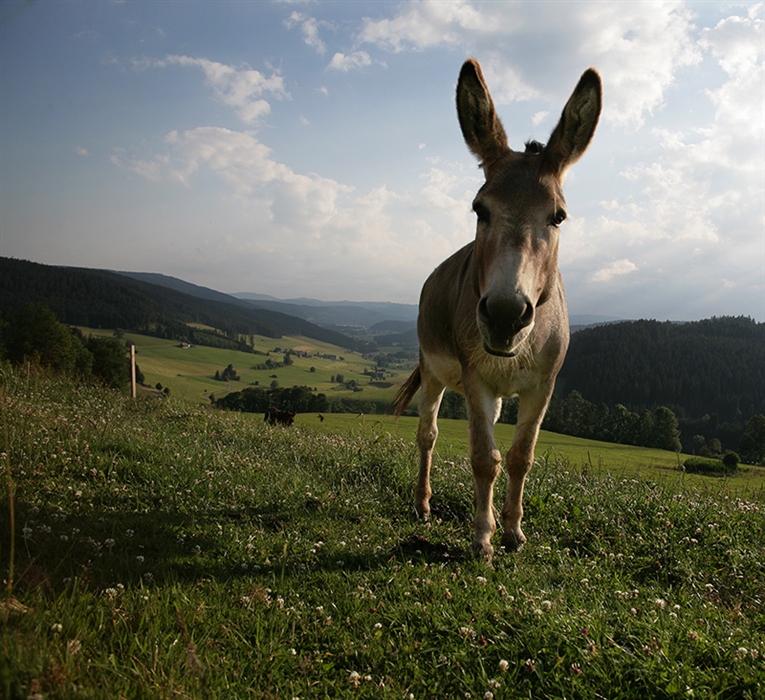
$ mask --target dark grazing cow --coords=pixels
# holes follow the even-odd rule
[[[269,406],[264,415],[264,422],[267,422],[272,425],[280,425],[289,426],[293,425],[296,414],[295,412],[280,409],[273,406]]]

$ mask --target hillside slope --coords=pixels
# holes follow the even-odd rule
[[[270,310],[254,308],[234,299],[205,298],[105,270],[50,266],[0,256],[0,307],[6,315],[30,302],[47,305],[63,323],[80,326],[145,330],[161,327],[181,330],[185,324],[201,324],[218,329],[230,337],[253,334],[276,338],[286,335],[304,336],[350,349],[359,349],[359,343],[340,333],[323,328],[299,318]]]
[[[680,418],[700,418],[706,415],[716,415],[720,421],[739,422],[759,413],[765,413],[765,325],[744,317],[723,317],[688,323],[675,323],[646,320],[618,323],[586,329],[572,335],[570,347],[558,381],[565,392],[577,389],[590,403],[611,405],[621,403],[631,410],[638,411],[664,405],[676,412]]]

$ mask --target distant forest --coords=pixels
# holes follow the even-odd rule
[[[722,422],[737,420],[765,411],[765,325],[744,317],[723,317],[688,323],[646,321],[622,322],[585,329],[574,334],[558,381],[564,391],[577,388],[590,402],[612,405],[617,401],[634,411],[664,405],[672,409],[681,419],[716,414]]]
[[[748,317],[722,317],[694,322],[678,323],[643,320],[610,324],[581,330],[572,336],[570,348],[558,380],[559,396],[566,396],[575,390],[595,407],[604,406],[613,411],[619,404],[638,415],[664,405],[675,413],[679,422],[683,447],[688,450],[694,438],[719,439],[724,446],[735,450],[753,415],[765,414],[765,323],[757,323]]]
[[[111,271],[50,266],[0,256],[0,312],[7,317],[28,303],[43,304],[52,310],[60,321],[68,325],[129,330],[156,336],[204,345],[249,351],[248,336],[257,335],[278,339],[285,335],[301,335],[350,349],[364,349],[366,345],[339,333],[283,313],[253,307],[248,303],[229,296],[230,303],[186,294],[165,286],[156,285]],[[189,324],[199,324],[213,327],[217,332],[204,331]]]

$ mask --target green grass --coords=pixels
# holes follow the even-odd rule
[[[426,526],[411,517],[415,457],[413,422],[385,423],[376,417],[300,416],[294,430],[263,425],[261,417],[217,412],[190,402],[147,396],[134,402],[114,393],[38,376],[25,377],[6,367],[0,370],[4,427],[0,560],[7,590],[0,602],[0,684],[6,698],[603,698],[758,698],[765,684],[765,495],[755,480],[732,491],[729,480],[707,479],[702,490],[691,482],[666,480],[647,453],[630,462],[633,449],[578,458],[560,450],[541,452],[527,484],[525,528],[529,541],[518,555],[497,554],[491,567],[468,557],[472,514],[471,479],[459,423],[444,422],[434,473],[433,522]],[[10,583],[8,482],[15,487],[15,577]]]
[[[390,369],[386,382],[392,385],[386,388],[371,385],[369,376],[364,374],[364,369],[374,367],[374,361],[354,352],[323,342],[301,337],[285,337],[277,339],[254,336],[255,347],[262,355],[202,346],[182,348],[178,341],[166,340],[126,331],[123,338],[136,346],[136,361],[145,377],[145,384],[153,388],[158,382],[164,387],[170,387],[171,395],[198,403],[208,403],[208,395],[213,392],[218,399],[233,391],[239,391],[254,383],[267,389],[275,379],[281,387],[308,386],[326,394],[329,398],[351,398],[388,402],[393,398],[398,384],[404,381],[412,369],[411,363],[402,363]],[[294,365],[279,368],[255,370],[251,367],[265,363],[267,352],[274,362],[281,362],[287,348],[302,350],[310,354],[308,358],[294,357]],[[234,365],[240,377],[240,381],[228,383],[213,380],[216,370],[220,371],[230,364]],[[346,381],[355,379],[364,390],[356,393],[330,380],[341,373]],[[85,334],[112,336],[112,331],[82,328]],[[329,359],[318,355],[338,357],[343,359]]]
[[[721,490],[731,492],[765,489],[765,467],[741,465],[738,472],[723,479],[687,473],[678,468],[688,456],[663,450],[608,443],[541,431],[536,451],[537,456],[554,463],[589,472],[634,478],[646,477],[676,488],[696,488],[717,493]],[[388,434],[413,442],[416,435],[417,419],[409,417],[396,418],[384,415],[323,414],[323,421],[315,414],[298,414],[295,424],[332,433],[351,434],[357,431],[373,439],[380,435]],[[445,459],[455,452],[466,456],[468,452],[467,422],[463,420],[438,419],[439,434],[435,454],[443,453]],[[495,438],[498,446],[504,453],[511,446],[516,426],[500,423],[495,426]]]

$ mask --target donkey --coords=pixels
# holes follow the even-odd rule
[[[602,92],[600,77],[593,68],[583,73],[546,145],[529,141],[524,152],[512,151],[477,60],[468,59],[461,68],[456,98],[460,127],[468,148],[478,157],[486,179],[472,203],[477,220],[476,238],[437,267],[426,281],[421,292],[418,322],[419,364],[395,396],[392,408],[399,417],[420,388],[417,441],[420,455],[419,473],[414,495],[415,511],[426,520],[430,513],[432,451],[438,434],[437,413],[447,386],[466,395],[475,508],[473,550],[477,556],[490,561],[494,551],[490,541],[497,527],[493,505],[494,486],[503,459],[494,442],[494,426],[500,414],[502,397],[520,397],[515,438],[506,456],[508,483],[502,514],[504,530],[501,543],[507,551],[519,550],[526,540],[521,528],[524,481],[533,463],[535,444],[569,341],[568,315],[562,278],[558,266],[559,227],[567,215],[561,186],[567,169],[582,156],[592,138],[601,112]]]

